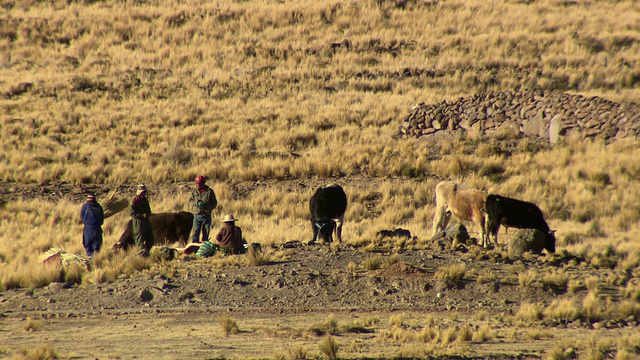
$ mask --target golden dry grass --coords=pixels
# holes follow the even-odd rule
[[[211,178],[220,202],[220,211],[241,217],[246,238],[265,245],[309,238],[307,200],[314,189],[286,192],[275,189],[259,190],[246,199],[235,199],[231,185],[241,180],[327,179],[342,176],[382,178],[380,185],[350,188],[344,238],[351,244],[373,244],[376,231],[399,226],[410,229],[418,241],[380,244],[396,248],[425,247],[433,213],[433,190],[439,178],[451,178],[484,190],[538,203],[557,234],[559,249],[584,257],[590,266],[617,272],[603,280],[619,287],[627,300],[617,311],[638,316],[640,257],[636,240],[640,234],[639,142],[575,142],[546,149],[525,138],[507,150],[497,140],[451,141],[435,148],[421,140],[391,138],[414,103],[450,100],[483,92],[528,88],[551,89],[621,101],[640,98],[640,10],[636,1],[602,1],[574,6],[551,0],[532,2],[408,1],[404,9],[386,1],[269,3],[254,1],[213,4],[196,0],[161,2],[38,2],[14,0],[0,14],[0,180],[9,184],[46,184],[62,181],[79,186],[98,183],[111,188],[143,181],[159,188],[203,174]],[[99,253],[94,259],[93,271],[39,267],[38,256],[53,246],[82,255],[79,204],[69,199],[54,202],[38,198],[0,202],[0,289],[41,287],[57,280],[74,284],[103,283],[142,269],[162,267],[154,271],[173,271],[172,266],[126,254]],[[593,295],[574,304],[554,304],[544,316],[566,321],[585,310],[589,318],[602,316],[595,279],[584,282]],[[189,194],[158,191],[151,196],[154,212],[183,210]],[[280,255],[266,253],[243,262],[237,258],[207,259],[213,267],[257,265]],[[112,247],[127,217],[119,213],[105,220],[105,249]],[[540,276],[544,286],[578,289],[565,273],[557,272]],[[466,270],[441,270],[442,279],[462,280]],[[517,280],[523,288],[535,285],[531,274],[522,271]],[[373,256],[361,265],[368,270],[382,266]],[[401,77],[405,69],[424,74]],[[484,175],[498,170],[504,175],[499,178]],[[395,178],[411,179],[398,185]]]

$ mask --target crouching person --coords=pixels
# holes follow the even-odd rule
[[[226,254],[243,254],[246,250],[244,246],[245,242],[242,236],[242,229],[234,224],[238,220],[232,215],[225,215],[223,222],[223,227],[221,228],[216,236],[216,240],[218,241],[221,251]]]

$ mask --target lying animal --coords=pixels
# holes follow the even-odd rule
[[[186,212],[176,212],[174,213],[162,213],[152,214],[149,218],[151,222],[156,246],[163,245],[170,245],[178,241],[181,247],[185,247],[189,240],[193,222],[193,214]],[[131,220],[129,220],[123,233],[118,241],[113,248],[127,249],[135,244],[133,236]]]
[[[486,224],[488,234],[492,235],[496,244],[498,243],[497,237],[500,226],[511,227],[521,229],[536,229],[542,232],[545,236],[544,248],[550,253],[555,253],[555,231],[551,231],[543,216],[542,212],[535,204],[494,194],[489,194],[486,200],[487,223]]]
[[[447,228],[451,215],[455,216],[457,219],[465,221],[473,221],[480,231],[482,244],[485,248],[488,247],[488,240],[485,230],[485,215],[484,211],[486,194],[480,190],[464,188],[452,181],[443,181],[438,183],[435,190],[436,196],[436,206],[433,224],[433,231],[432,238],[435,238],[439,233]]]
[[[396,229],[392,231],[390,230],[381,230],[376,233],[376,237],[381,239],[386,238],[404,238],[409,239],[411,238],[411,234],[409,230],[404,229],[400,228],[396,228]]]
[[[324,187],[318,188],[310,200],[309,206],[313,233],[313,238],[312,243],[318,240],[322,240],[329,243],[333,241],[333,234],[335,231],[338,243],[342,241],[342,229],[347,203],[347,198],[346,194],[341,186],[335,184]]]

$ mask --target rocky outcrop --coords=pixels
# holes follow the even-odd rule
[[[512,133],[516,135],[541,137],[553,144],[573,136],[583,139],[601,139],[608,141],[624,138],[636,139],[640,133],[640,105],[628,102],[618,103],[597,97],[587,97],[552,91],[524,91],[478,94],[452,102],[445,101],[434,104],[421,103],[413,107],[412,112],[402,121],[397,135],[401,137],[416,137],[448,134],[465,133],[467,137],[476,138],[485,135]]]

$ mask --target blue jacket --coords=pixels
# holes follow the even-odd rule
[[[104,221],[104,214],[103,209],[100,204],[95,201],[88,201],[82,206],[81,211],[81,217],[83,222],[85,226],[98,227],[102,225]]]

